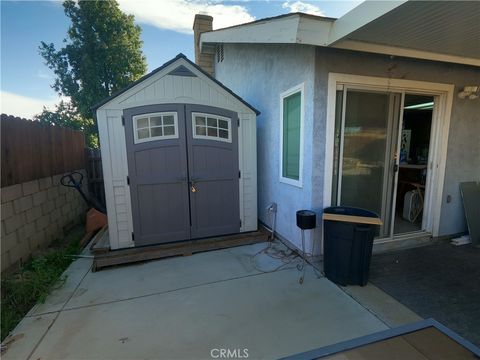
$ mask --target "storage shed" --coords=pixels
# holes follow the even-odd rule
[[[115,249],[156,244],[253,231],[257,230],[256,117],[258,111],[186,58],[182,53],[172,60],[95,106],[101,149],[109,230],[110,248]]]

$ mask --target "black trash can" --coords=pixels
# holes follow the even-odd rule
[[[324,268],[325,276],[332,281],[343,286],[350,285],[358,285],[365,286],[368,281],[370,262],[372,253],[373,241],[375,234],[376,226],[381,225],[381,221],[378,216],[373,212],[358,208],[340,207],[330,207],[325,209],[323,218],[324,222]]]

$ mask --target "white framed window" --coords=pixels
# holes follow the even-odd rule
[[[178,131],[178,117],[176,112],[159,112],[157,113],[153,113],[137,115],[133,116],[133,121],[134,143],[136,144],[150,141],[172,139],[179,138]]]
[[[302,187],[303,157],[304,110],[304,82],[280,94],[280,162],[280,181],[298,187]]]
[[[203,113],[192,113],[192,124],[193,138],[202,139],[207,139],[226,142],[232,142],[232,123],[230,118],[220,116],[211,114]]]

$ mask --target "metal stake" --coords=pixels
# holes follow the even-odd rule
[[[303,284],[305,276],[305,244],[304,231],[306,231],[302,229],[301,231],[302,243],[302,263],[301,265],[297,265],[297,269],[301,271],[302,271],[302,275],[299,280],[299,284]]]

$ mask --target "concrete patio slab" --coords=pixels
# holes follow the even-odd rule
[[[192,286],[220,281],[259,273],[273,270],[284,264],[281,260],[260,254],[253,260],[252,256],[267,246],[263,243],[252,245],[196,254],[195,256],[168,258],[161,261],[154,261],[121,267],[110,268],[94,273],[90,272],[82,283],[64,309],[69,309],[87,305],[99,304],[131,298],[133,293],[136,297],[161,292],[165,292]],[[298,262],[290,266],[294,267]]]
[[[22,332],[23,338],[17,340],[1,358],[6,359],[26,359],[25,354],[33,353],[29,359],[180,359],[211,359],[211,349],[247,349],[250,359],[271,359],[289,355],[385,329],[387,325],[327,279],[317,277],[309,265],[304,285],[298,283],[299,273],[295,267],[298,262],[294,261],[281,270],[267,273],[258,270],[273,270],[286,264],[279,259],[273,259],[265,255],[257,256],[253,267],[252,256],[265,246],[265,243],[242,247],[106,270],[84,276],[73,296],[59,313],[26,317],[14,331],[13,337]],[[35,324],[37,318],[43,320]]]
[[[121,358],[208,359],[213,348],[248,349],[249,357],[256,359],[280,357],[385,329],[388,327],[326,279],[316,279],[312,271],[303,286],[298,283],[298,272],[291,269],[273,273],[249,276],[140,298],[62,312],[56,322],[33,355],[32,359],[69,358],[111,359]]]
[[[16,327],[12,335],[6,338],[2,344],[5,348],[1,356],[2,359],[28,359],[29,357],[53,323],[59,313],[50,313],[45,315],[30,317],[25,317]]]

